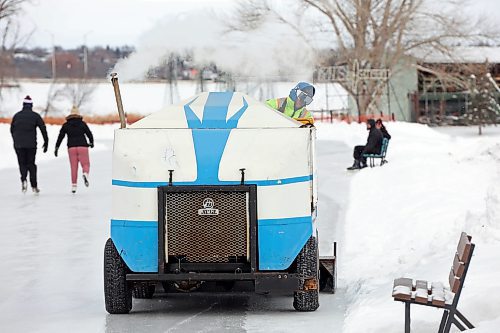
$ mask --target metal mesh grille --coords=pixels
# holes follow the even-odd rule
[[[211,262],[229,262],[231,257],[247,257],[248,223],[247,192],[231,192],[201,191],[199,192],[175,192],[166,194],[166,242],[165,247],[167,256],[185,257],[184,262],[206,263]],[[203,203],[206,198],[213,199],[213,208],[218,210],[219,215],[205,216],[200,216],[197,211],[204,208]]]

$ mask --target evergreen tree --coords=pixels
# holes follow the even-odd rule
[[[466,113],[467,124],[472,125],[478,125],[479,136],[482,134],[482,127],[488,124],[497,124],[497,119],[500,115],[500,107],[495,97],[495,87],[490,75],[486,74],[482,74],[477,78],[473,75],[471,75],[470,97],[468,110]]]

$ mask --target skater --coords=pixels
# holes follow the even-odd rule
[[[266,104],[272,108],[294,119],[307,119],[311,125],[315,122],[312,115],[305,107],[313,101],[313,97],[315,93],[315,88],[311,84],[304,82],[299,82],[290,92],[289,97],[270,99],[266,101]]]
[[[71,192],[76,194],[78,171],[78,164],[81,164],[83,172],[83,180],[86,187],[89,187],[89,173],[90,165],[88,147],[93,148],[94,146],[94,141],[92,133],[80,114],[77,107],[73,106],[70,114],[66,118],[66,123],[62,125],[56,144],[54,153],[57,158],[58,154],[58,149],[64,138],[67,134],[67,140],[68,152],[71,170],[71,181],[72,183]],[[86,135],[89,140],[89,143],[87,143]]]
[[[21,176],[22,190],[24,194],[27,190],[27,177],[28,173],[33,193],[38,194],[40,191],[37,182],[37,167],[35,163],[35,159],[37,150],[37,126],[40,130],[44,139],[43,152],[46,153],[48,146],[48,137],[45,124],[43,120],[39,114],[33,111],[33,103],[31,98],[28,94],[23,101],[23,106],[22,110],[16,113],[12,120],[10,129],[13,139]]]
[[[362,154],[379,154],[381,150],[382,146],[383,135],[381,131],[376,128],[375,121],[372,119],[367,119],[367,130],[369,130],[369,135],[367,140],[367,144],[363,146],[355,146],[353,154],[354,162],[352,166],[347,168],[349,170],[353,170],[360,169],[366,167],[366,159]]]
[[[391,135],[388,132],[385,126],[383,125],[382,121],[383,120],[379,118],[376,122],[376,128],[380,130],[382,132],[383,136],[383,138],[385,138],[389,140],[391,139]]]

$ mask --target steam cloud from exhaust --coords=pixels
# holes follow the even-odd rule
[[[176,16],[166,18],[158,23],[150,30],[145,32],[140,39],[136,51],[127,58],[117,63],[113,71],[118,72],[121,80],[142,80],[150,68],[162,64],[171,53],[184,54],[188,51],[192,54],[195,65],[202,67],[214,62],[220,70],[232,73],[236,77],[241,77],[247,80],[274,80],[280,78],[285,78],[289,80],[307,79],[311,77],[314,60],[314,52],[292,29],[281,24],[274,23],[269,20],[256,30],[249,33],[245,33],[233,31],[228,32],[226,27],[220,18],[212,10],[200,10],[195,12],[183,13]]]

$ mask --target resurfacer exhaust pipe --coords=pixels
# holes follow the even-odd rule
[[[117,73],[111,73],[111,80],[114,90],[117,105],[120,121],[120,128],[126,128],[126,118],[122,103],[118,80]]]

